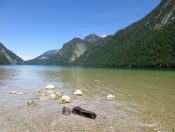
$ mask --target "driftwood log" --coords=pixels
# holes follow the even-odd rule
[[[79,107],[74,107],[72,111],[73,114],[82,116],[88,118],[95,119],[97,116],[94,112],[88,111]]]

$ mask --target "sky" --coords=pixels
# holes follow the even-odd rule
[[[160,0],[0,0],[0,42],[4,44],[7,48],[11,50],[23,59],[26,60],[32,59],[45,52],[46,51],[56,49],[60,49],[64,43],[68,42],[75,37],[83,38],[89,34],[94,33],[98,35],[112,35],[120,29],[122,29],[144,17],[160,3]]]

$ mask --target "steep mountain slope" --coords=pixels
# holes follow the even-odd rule
[[[47,64],[71,64],[82,55],[84,54],[86,50],[91,49],[96,46],[97,46],[102,43],[101,42],[102,38],[94,34],[89,34],[91,35],[86,36],[83,40],[79,38],[75,38],[70,41],[67,43],[63,45],[63,46],[56,55],[52,56],[47,62]]]
[[[103,66],[112,66],[147,67],[175,67],[175,0],[162,0],[158,7],[154,9],[151,13],[139,21],[129,26],[125,29],[119,31],[112,36],[107,37],[103,40],[102,44],[92,49],[88,50],[79,58],[73,64],[80,65]]]
[[[49,51],[48,51],[37,57],[31,60],[25,62],[25,64],[30,64],[28,65],[32,64],[36,64],[37,65],[42,64],[46,64],[46,63],[50,57],[58,53],[58,50],[51,50]]]
[[[86,45],[84,41],[78,38],[75,38],[73,39],[67,43],[63,45],[63,46],[59,51],[57,55],[54,57],[58,58],[56,60],[56,64],[59,63],[59,64],[63,64],[72,62],[86,51]]]
[[[85,51],[94,47],[102,43],[99,41],[103,39],[102,38],[94,34],[89,34],[91,35],[86,36],[83,40],[79,38],[75,38],[68,42],[64,44],[62,48],[56,53],[46,57],[45,54],[45,53],[42,55],[32,60],[27,61],[26,64],[71,64],[73,62],[83,54],[84,54]]]
[[[0,64],[22,64],[25,62],[23,60],[14,53],[6,48],[1,42],[0,44]]]

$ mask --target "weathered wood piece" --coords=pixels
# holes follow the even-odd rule
[[[94,112],[88,111],[79,107],[74,107],[72,111],[73,114],[82,116],[88,118],[95,119],[97,116]]]

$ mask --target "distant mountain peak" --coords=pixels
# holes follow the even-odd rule
[[[73,38],[71,41],[75,42],[79,41],[83,41],[79,38]]]
[[[83,39],[92,38],[101,37],[95,34],[96,33],[92,33],[88,35]]]
[[[90,34],[84,38],[84,41],[92,43],[90,42],[96,42],[100,39],[103,38],[99,36],[94,33],[93,33],[91,34]]]
[[[58,53],[58,50],[50,50],[48,51],[33,59],[26,61],[25,64],[45,64],[47,60],[53,56]]]

